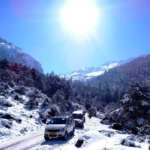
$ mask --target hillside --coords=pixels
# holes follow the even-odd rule
[[[21,64],[26,66],[30,68],[33,68],[39,71],[39,72],[43,72],[42,68],[40,63],[31,56],[23,52],[22,50],[11,43],[10,43],[5,40],[1,38],[0,39],[0,60],[6,59],[11,62]]]
[[[150,86],[150,55],[146,55],[131,60],[116,67],[111,69],[103,74],[97,77],[93,78],[90,79],[85,82],[82,82],[82,80],[78,81],[72,81],[72,88],[74,92],[75,99],[78,99],[78,101],[83,101],[81,102],[85,104],[88,103],[92,104],[101,110],[102,106],[102,105],[106,105],[116,102],[114,103],[119,102],[119,101],[122,97],[128,90],[131,85],[136,83],[140,83],[146,86],[146,85]]]
[[[56,75],[53,74],[45,75],[35,70],[22,65],[21,64],[11,63],[6,60],[2,60],[0,63],[0,129],[0,140],[2,139],[9,138],[13,136],[23,135],[37,130],[43,127],[43,126],[46,121],[47,117],[58,115],[61,113],[65,114],[65,113],[73,111],[73,105],[69,98],[71,94],[71,90],[69,82],[62,78],[60,78]]]

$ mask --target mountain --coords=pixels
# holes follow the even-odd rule
[[[103,105],[105,106],[112,103],[118,103],[124,94],[128,91],[131,86],[137,83],[141,85],[148,86],[150,85],[150,55],[144,55],[146,56],[141,56],[124,62],[102,74],[100,76],[94,77],[83,82],[80,80],[73,80],[72,85],[73,95],[74,99],[81,102],[86,105],[91,105],[95,107],[100,110],[101,108],[103,111]]]
[[[74,80],[80,80],[82,81],[85,80],[83,81],[87,80],[92,79],[92,78],[100,76],[111,69],[116,67],[120,65],[122,63],[120,62],[110,62],[112,63],[108,63],[103,65],[99,67],[95,67],[87,68],[70,73],[72,74],[67,75],[67,78]]]
[[[0,60],[5,59],[6,59],[10,62],[21,64],[26,66],[30,68],[33,68],[40,72],[43,72],[42,68],[40,63],[31,56],[23,52],[22,51],[22,50],[11,43],[10,43],[5,40],[1,38],[0,39]]]

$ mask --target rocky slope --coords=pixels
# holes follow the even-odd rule
[[[23,52],[22,51],[22,50],[11,43],[10,43],[5,40],[1,38],[0,39],[0,60],[5,59],[6,59],[10,62],[21,64],[26,66],[30,68],[33,68],[39,71],[39,72],[43,72],[42,68],[39,62],[29,55]]]
[[[22,135],[39,129],[41,123],[39,117],[39,109],[38,109],[47,98],[48,100],[48,98],[35,88],[30,88],[22,86],[16,86],[18,85],[11,86],[5,83],[2,83],[1,81],[0,86],[0,140],[2,140],[9,137]],[[32,100],[34,96],[35,100],[34,103]],[[31,104],[32,102],[32,106]]]

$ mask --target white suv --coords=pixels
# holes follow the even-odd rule
[[[46,125],[44,136],[45,140],[47,140],[59,138],[64,138],[62,139],[67,140],[69,136],[74,135],[75,125],[75,123],[72,117],[68,116],[63,116],[65,117],[55,117],[51,118],[48,122],[47,120],[47,127]]]

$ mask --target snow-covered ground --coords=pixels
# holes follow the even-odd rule
[[[79,129],[75,131],[75,135],[67,141],[56,140],[47,142],[45,141],[43,136],[44,132],[44,125],[38,123],[38,114],[37,110],[33,111],[29,111],[25,109],[23,104],[17,101],[12,101],[10,96],[8,100],[12,102],[13,107],[10,107],[6,110],[5,111],[18,117],[22,119],[22,123],[18,123],[14,121],[11,129],[4,128],[0,127],[0,147],[4,145],[5,146],[9,145],[18,141],[20,145],[11,145],[13,146],[8,148],[8,149],[15,150],[19,150],[24,149],[24,146],[28,147],[28,149],[35,150],[75,150],[79,149],[84,150],[141,150],[148,150],[148,144],[146,141],[141,143],[132,135],[124,134],[121,132],[112,129],[108,126],[100,123],[100,119],[92,117],[91,119],[86,116],[85,128],[82,130]],[[122,146],[121,142],[124,139],[130,139],[130,141],[134,143],[137,147]],[[76,141],[81,138],[85,140],[84,141],[83,145],[79,148],[75,147]],[[22,100],[23,98],[26,102],[27,97],[23,95]],[[21,142],[18,140],[22,140]]]
[[[11,139],[14,139],[20,136],[23,136],[31,134],[44,129],[44,126],[38,122],[38,114],[37,110],[32,111],[28,111],[28,110],[24,108],[24,104],[19,102],[19,101],[12,100],[12,97],[8,97],[8,99],[7,100],[11,102],[12,106],[13,107],[8,107],[8,109],[4,110],[0,110],[0,112],[2,112],[10,114],[15,116],[16,117],[21,119],[22,120],[21,123],[17,123],[16,121],[13,121],[13,123],[10,129],[9,128],[1,127],[0,128],[0,144]],[[26,101],[28,97],[24,96],[22,96],[22,100],[23,99]]]
[[[75,150],[79,149],[84,150],[141,150],[148,150],[148,143],[146,142],[141,143],[137,141],[133,141],[137,147],[130,147],[121,145],[121,141],[124,139],[130,138],[130,140],[132,140],[131,135],[125,134],[122,133],[109,128],[107,125],[104,125],[100,123],[100,119],[96,118],[91,118],[90,120],[87,116],[86,119],[85,128],[82,130],[76,130],[75,132],[75,136],[70,139],[70,140],[66,142],[62,141],[53,141],[47,142],[43,141],[40,145],[35,146],[32,150]],[[76,149],[75,144],[79,138],[83,138],[84,139],[84,143],[81,148],[77,148]]]
[[[12,106],[13,107],[4,108],[0,110],[1,113],[7,113],[13,115],[18,118],[22,119],[21,123],[18,123],[18,122],[14,120],[12,125],[10,129],[6,128],[2,126],[0,128],[0,150],[4,145],[4,147],[9,145],[9,149],[8,147],[7,150],[20,150],[24,149],[25,145],[28,149],[37,150],[76,150],[80,148],[75,147],[77,140],[81,138],[84,139],[84,142],[80,149],[83,150],[141,150],[148,150],[148,144],[146,141],[142,142],[139,142],[138,138],[132,135],[124,134],[121,132],[112,129],[108,126],[100,123],[100,119],[94,117],[90,119],[86,114],[86,117],[85,128],[80,130],[80,129],[76,130],[75,133],[74,137],[70,138],[68,141],[64,141],[58,140],[46,142],[43,135],[44,133],[44,125],[39,123],[38,117],[39,118],[37,109],[31,111],[27,110],[24,106],[24,102],[28,101],[28,96],[24,95],[20,98],[23,100],[23,103],[19,103],[21,102],[15,100],[10,97],[7,98],[7,101],[11,102]],[[129,144],[127,142],[123,145],[120,143],[125,139],[133,144],[137,147],[134,147],[124,146]],[[11,144],[16,142],[20,144]]]

